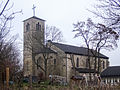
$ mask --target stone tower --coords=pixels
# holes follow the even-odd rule
[[[23,21],[24,23],[24,46],[23,55],[24,61],[23,59],[24,65],[24,76],[30,76],[28,75],[36,76],[37,74],[36,66],[33,60],[33,53],[35,53],[39,52],[40,48],[40,46],[41,48],[43,44],[44,46],[44,40],[45,42],[44,38],[45,22],[46,21],[35,16],[32,17],[27,19]]]

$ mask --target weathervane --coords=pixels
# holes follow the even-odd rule
[[[33,9],[32,7],[33,11],[33,16],[35,16],[35,8],[36,8],[33,3]]]

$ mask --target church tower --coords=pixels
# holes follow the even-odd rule
[[[45,20],[39,18],[35,16],[31,17],[23,21],[24,23],[24,46],[23,55],[24,61],[23,59],[24,65],[24,76],[30,76],[28,75],[36,76],[36,72],[37,72],[35,68],[35,64],[33,60],[33,53],[37,53],[40,49],[40,46],[41,48],[43,44],[44,46],[44,40],[45,42],[44,38],[45,24]]]

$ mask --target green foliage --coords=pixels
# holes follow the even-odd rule
[[[27,83],[23,83],[23,88],[25,86],[29,86],[29,84]]]
[[[47,80],[43,82],[40,82],[40,85],[49,85],[49,82],[51,81]]]

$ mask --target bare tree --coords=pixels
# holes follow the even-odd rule
[[[12,75],[16,73],[18,69],[19,70],[20,69],[19,64],[19,60],[21,60],[17,57],[19,57],[17,49],[14,47],[15,42],[16,38],[15,37],[13,38],[12,36],[11,40],[9,36],[8,38],[8,35],[11,29],[11,23],[14,18],[16,13],[20,13],[21,11],[16,12],[12,12],[11,9],[13,6],[14,5],[9,5],[10,0],[6,0],[8,1],[0,1],[0,66],[3,68],[0,70],[4,70],[0,72],[0,77],[2,76],[6,76],[2,74],[4,74],[5,67],[8,66],[10,67],[10,72],[11,70],[10,77],[13,78],[13,76]],[[0,80],[1,81],[1,77]],[[1,82],[0,83],[1,85]]]
[[[3,80],[5,80],[4,76],[5,76],[5,71],[6,67],[9,67],[10,71],[10,80],[13,80],[14,82],[16,75],[17,77],[17,73],[18,73],[21,68],[22,70],[20,63],[21,63],[20,60],[20,53],[14,44],[15,44],[14,40],[12,38],[13,42],[1,42],[0,45],[1,43],[0,48],[0,62],[1,70],[4,70],[2,71],[1,71],[4,75],[2,75]]]
[[[77,32],[75,35],[75,39],[77,37],[79,37],[83,39],[85,44],[88,49],[87,51],[88,51],[87,53],[88,57],[89,69],[91,69],[90,60],[91,55],[95,57],[95,62],[94,69],[96,70],[96,63],[97,65],[96,61],[98,57],[99,60],[98,61],[98,68],[97,70],[100,71],[99,69],[100,65],[100,59],[99,57],[101,48],[102,49],[114,49],[112,48],[117,47],[117,41],[119,37],[119,36],[113,29],[106,26],[102,24],[97,23],[99,24],[97,24],[93,23],[91,19],[88,19],[87,22],[79,22],[76,24],[74,24],[74,25],[75,30],[72,31]]]
[[[101,49],[111,50],[112,48],[112,50],[117,47],[117,42],[119,39],[119,35],[111,28],[104,26],[106,25],[100,24],[99,23],[95,25],[96,32],[94,32],[93,37],[91,41],[92,49],[94,50],[91,50],[92,53],[95,57],[95,66],[94,64],[95,67],[94,68],[96,69],[96,63],[97,65],[96,60],[97,56],[98,58],[98,69],[97,69],[100,73],[100,66],[101,68],[100,62],[100,58],[99,57]]]
[[[83,39],[86,46],[88,50],[87,51],[87,55],[88,55],[87,59],[88,63],[88,68],[91,69],[90,60],[90,42],[93,36],[92,37],[93,31],[92,33],[93,25],[92,27],[93,24],[89,18],[86,24],[86,22],[79,22],[76,24],[74,24],[74,28],[76,28],[72,31],[75,32],[77,32],[74,37],[75,38],[79,37]],[[91,75],[90,72],[89,74]]]
[[[13,6],[14,5],[9,5],[10,0],[7,0],[5,4],[1,1],[0,4],[0,10],[1,8],[0,15],[0,39],[1,41],[3,37],[4,39],[6,35],[9,35],[7,34],[11,31],[9,30],[13,27],[11,26],[12,24],[12,20],[14,20],[14,18],[17,13],[21,13],[23,11],[19,11],[13,12],[11,10]]]
[[[49,39],[50,40],[55,42],[59,42],[63,41],[63,37],[62,33],[59,29],[54,26],[48,26],[47,24],[45,34],[46,43]]]
[[[104,21],[107,26],[107,27],[111,28],[117,33],[119,33],[120,31],[119,27],[120,29],[120,24],[119,26],[120,22],[120,1],[118,0],[97,0],[98,2],[98,3],[95,7],[96,10],[94,11],[88,10],[94,13],[96,15],[98,16],[96,17],[99,17],[104,20]]]

